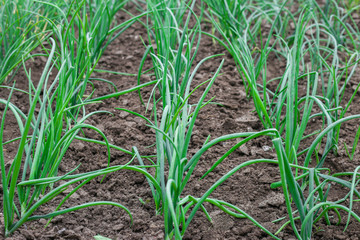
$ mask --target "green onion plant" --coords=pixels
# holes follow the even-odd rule
[[[13,88],[8,99],[0,99],[0,103],[5,105],[1,123],[0,134],[1,138],[0,145],[0,158],[3,193],[3,209],[5,229],[5,236],[8,236],[26,222],[42,218],[49,219],[58,215],[86,207],[98,205],[112,205],[122,208],[131,216],[130,211],[119,203],[103,201],[88,203],[65,209],[60,209],[65,201],[77,190],[96,177],[125,168],[123,166],[110,167],[93,172],[71,175],[78,167],[63,176],[57,176],[59,166],[68,148],[75,138],[90,141],[92,139],[77,138],[78,133],[85,128],[92,129],[101,135],[105,141],[100,143],[106,146],[108,155],[108,167],[110,163],[110,145],[105,136],[99,129],[83,122],[96,112],[90,113],[75,121],[66,117],[71,108],[61,104],[61,101],[68,102],[72,95],[71,89],[65,93],[58,82],[65,68],[61,68],[51,83],[50,74],[54,69],[55,43],[52,39],[53,44],[47,62],[37,86],[34,85],[34,81],[31,76],[31,71],[27,72],[29,83],[29,96],[30,104],[28,114],[23,113],[11,100]],[[4,142],[3,137],[5,125],[5,118],[9,109],[15,117],[19,126],[20,136]],[[70,184],[77,184],[72,191],[65,196],[54,211],[44,215],[34,215],[35,211],[40,207],[65,191]],[[5,163],[3,146],[15,141],[19,142],[17,154],[8,168]],[[64,184],[57,184],[61,180],[66,180]],[[57,107],[53,108],[55,103]]]
[[[0,77],[0,85],[5,81],[10,82],[14,76],[22,61],[30,58],[30,54],[49,34],[46,22],[38,16],[45,12],[52,18],[56,18],[56,14],[52,11],[44,6],[33,1],[14,1],[2,0],[0,3]]]
[[[152,119],[138,113],[125,109],[119,108],[145,120],[151,128],[155,129],[156,139],[156,160],[142,157],[135,147],[133,149],[140,164],[145,166],[145,161],[150,161],[151,165],[156,166],[153,179],[147,178],[152,191],[157,212],[164,215],[165,239],[182,239],[188,226],[192,220],[196,211],[191,209],[194,205],[199,206],[211,222],[211,218],[203,204],[205,202],[212,204],[235,217],[243,218],[247,217],[269,234],[275,237],[272,233],[262,226],[236,206],[221,200],[206,197],[200,198],[193,196],[182,196],[184,191],[200,158],[206,150],[220,142],[236,138],[247,138],[240,143],[242,144],[256,137],[273,133],[269,131],[262,133],[241,133],[226,135],[208,142],[193,156],[189,156],[190,142],[196,119],[201,109],[211,102],[213,97],[206,101],[206,96],[220,71],[223,61],[211,79],[202,82],[191,91],[191,85],[197,71],[202,63],[218,55],[206,57],[193,67],[195,58],[201,38],[200,21],[193,11],[195,1],[185,7],[189,9],[183,29],[179,28],[180,24],[176,23],[175,19],[177,8],[166,7],[167,2],[163,1],[158,2],[148,1],[148,10],[152,24],[148,28],[150,37],[155,36],[155,40],[150,39],[149,43],[154,42],[156,47],[152,45],[148,46],[139,70],[141,74],[147,54],[151,56],[156,80],[155,86],[149,99],[152,103],[151,113]],[[196,105],[189,103],[190,97],[202,86],[206,87]],[[193,28],[189,29],[189,22],[193,15],[196,21]],[[235,150],[231,149],[225,154],[223,158]],[[232,175],[228,174],[221,179],[226,179]],[[159,185],[159,189],[155,189],[155,185]],[[209,192],[215,190],[215,185]],[[192,213],[188,218],[187,212]]]
[[[108,45],[136,20],[131,19],[116,25],[114,23],[114,15],[125,5],[126,1],[87,1],[83,0],[78,3],[72,2],[62,8],[55,4],[48,2],[37,1],[56,10],[57,14],[61,16],[60,21],[54,21],[46,16],[42,16],[48,23],[51,27],[52,33],[56,41],[56,69],[63,69],[59,78],[60,89],[66,92],[71,90],[73,95],[70,101],[66,103],[68,107],[72,107],[68,114],[71,114],[70,118],[77,119],[80,112],[85,112],[84,107],[78,107],[84,103],[89,103],[93,102],[92,98],[95,90],[93,81],[101,81],[113,88],[117,91],[116,86],[111,82],[101,78],[96,78],[92,76],[96,69],[97,63]],[[92,88],[90,94],[85,95],[87,88]],[[56,105],[60,108],[60,103]],[[46,52],[46,47],[43,46]],[[138,15],[135,19],[140,17]],[[66,99],[62,97],[59,99]]]
[[[6,105],[2,120],[1,133],[2,137],[6,113],[9,109],[16,116],[21,136],[1,143],[0,147],[14,141],[20,141],[18,152],[10,168],[6,168],[2,151],[0,160],[1,164],[4,206],[5,235],[8,236],[27,221],[35,220],[40,218],[51,219],[58,215],[86,207],[98,205],[112,205],[124,209],[132,218],[128,209],[118,203],[104,201],[88,203],[65,209],[61,209],[66,200],[77,190],[96,177],[123,169],[128,169],[146,173],[140,168],[129,166],[130,162],[126,165],[110,167],[110,148],[114,148],[133,156],[133,153],[108,143],[107,139],[101,131],[93,126],[85,124],[85,120],[98,112],[86,113],[85,105],[100,102],[92,98],[93,90],[85,96],[87,84],[94,80],[100,80],[114,86],[111,82],[101,79],[92,79],[91,76],[100,57],[106,46],[135,21],[131,19],[114,27],[112,24],[115,13],[123,6],[125,2],[104,1],[93,3],[89,10],[85,0],[77,5],[73,1],[69,7],[50,2],[36,1],[56,12],[60,17],[56,19],[51,18],[44,14],[40,16],[49,26],[55,39],[49,39],[46,44],[41,42],[43,49],[49,57],[40,80],[36,88],[30,72],[25,70],[28,77],[30,109],[27,115],[20,111],[18,107],[11,102],[11,93],[8,100],[2,99],[1,103]],[[106,145],[108,156],[108,167],[97,171],[72,175],[78,167],[63,176],[58,176],[58,169],[67,150],[74,139]],[[66,190],[70,184],[76,184],[75,188],[61,200],[57,207],[53,212],[43,215],[32,215],[40,206],[48,202]],[[80,136],[85,127],[97,132],[104,138],[104,141],[99,141]],[[55,80],[50,78],[52,72],[56,72]],[[117,92],[116,95],[122,95],[130,91]],[[57,184],[61,180],[69,180],[62,184]],[[90,19],[88,19],[88,11],[90,11]],[[110,95],[102,99],[114,97]],[[38,106],[39,112],[34,111]],[[49,50],[46,46],[52,46]]]
[[[337,69],[337,50],[329,50],[329,45],[322,46],[323,40],[316,34],[309,38],[308,33],[311,28],[315,28],[319,32],[319,24],[310,24],[315,17],[311,10],[311,6],[298,15],[295,31],[290,42],[278,35],[275,41],[280,41],[285,47],[281,56],[285,56],[286,62],[286,69],[284,74],[277,79],[269,80],[278,84],[273,92],[267,87],[266,70],[267,58],[273,51],[275,44],[270,45],[272,35],[275,31],[276,23],[281,16],[278,12],[272,19],[273,24],[266,40],[259,52],[255,54],[249,47],[249,38],[247,32],[239,31],[234,22],[240,22],[241,18],[236,19],[235,10],[229,9],[229,5],[223,4],[228,10],[228,17],[235,18],[231,21],[217,20],[219,16],[219,8],[211,8],[209,16],[215,28],[224,39],[213,37],[231,53],[238,67],[239,72],[246,82],[255,105],[255,109],[265,129],[276,129],[276,133],[271,136],[278,158],[281,182],[272,184],[272,188],[282,186],[289,216],[289,221],[298,239],[311,239],[313,225],[321,219],[325,218],[326,223],[330,224],[328,211],[333,209],[337,214],[340,209],[346,211],[358,221],[360,217],[352,211],[353,195],[359,198],[359,193],[355,190],[358,183],[357,169],[351,173],[331,173],[328,168],[323,168],[327,154],[336,146],[336,140],[334,136],[339,133],[341,124],[349,120],[359,118],[359,115],[344,117],[346,111],[353,98],[351,98],[347,106],[339,117],[334,117],[338,106],[334,102],[333,97],[343,97],[332,89],[329,97],[318,96],[318,84],[326,79],[326,74],[321,74],[325,70],[317,66],[327,66],[326,71]],[[330,182],[335,182],[349,189],[349,193],[345,198],[335,201],[327,201],[330,192]],[[325,125],[317,131],[306,136],[306,130],[310,120],[317,117],[322,117]],[[315,57],[314,61],[318,63],[311,66],[305,64],[305,58],[319,52],[323,53],[323,48],[327,57]],[[357,53],[353,53],[351,62],[342,69],[338,79],[345,75],[346,70],[358,63]],[[311,136],[317,136],[308,147],[304,147],[302,143]],[[299,84],[306,85],[306,93],[300,96]],[[334,81],[333,88],[338,89],[340,85],[335,76],[329,80]],[[325,145],[320,158],[318,148],[325,138]],[[347,181],[341,177],[352,174],[354,181]],[[251,26],[257,25],[250,18],[247,24]],[[351,202],[349,207],[343,205],[347,199]],[[347,78],[341,90],[342,94],[349,78]],[[295,221],[300,220],[300,230]],[[328,64],[330,53],[333,61]],[[232,35],[228,35],[228,28],[232,31]],[[330,39],[334,38],[326,30]],[[214,166],[221,164],[220,159]],[[213,4],[210,0],[209,4],[210,8]],[[303,155],[305,160],[300,161]],[[321,173],[328,170],[327,174]],[[295,203],[295,211],[292,204]],[[316,162],[312,161],[315,156]],[[351,71],[347,76],[351,76]]]

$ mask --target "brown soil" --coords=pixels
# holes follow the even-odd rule
[[[57,217],[45,228],[46,220],[27,222],[8,239],[92,239],[97,234],[113,239],[164,239],[162,216],[156,214],[151,192],[146,180],[141,174],[128,171],[121,171],[108,175],[102,183],[100,178],[86,185],[69,199],[64,208],[83,203],[102,200],[119,202],[131,210],[134,222],[130,228],[130,218],[124,211],[114,207],[102,206],[84,209]],[[256,115],[252,101],[246,98],[244,87],[232,59],[222,47],[213,44],[210,38],[203,36],[201,45],[196,62],[207,56],[218,53],[224,53],[225,63],[209,95],[216,96],[216,101],[224,106],[210,105],[201,110],[192,139],[190,154],[195,153],[210,134],[211,139],[226,134],[261,130],[262,126]],[[285,221],[274,223],[272,221],[287,215],[281,189],[271,189],[269,184],[279,180],[279,169],[276,165],[263,164],[250,166],[239,171],[219,187],[210,197],[232,203],[239,207],[274,233]],[[144,114],[145,107],[141,105],[137,93],[133,92],[116,99],[107,100],[100,104],[89,106],[87,111],[104,110],[114,113],[92,116],[89,122],[103,131],[111,143],[129,150],[135,145],[142,154],[154,154],[155,147],[144,148],[155,143],[154,133],[141,119],[115,109],[115,107],[126,108]],[[198,180],[220,156],[235,143],[229,142],[215,146],[202,157],[184,193],[199,197],[216,181],[234,167],[250,159],[267,158],[276,159],[276,153],[266,147],[272,145],[269,138],[260,138],[249,143],[232,154],[210,174],[204,180]],[[209,222],[203,213],[199,211],[187,231],[184,239],[272,239],[247,219],[236,219],[209,205],[205,205],[213,219],[213,223]],[[100,61],[98,68],[129,73],[137,73],[144,49],[139,36],[145,36],[146,30],[139,24],[135,24],[110,45]],[[99,169],[107,165],[106,147],[74,141],[60,166],[60,175],[81,164],[78,173]],[[360,223],[352,220],[346,232],[342,232],[346,222],[346,214],[342,212],[343,218],[339,226],[327,226],[322,222],[315,227],[313,239],[360,239]],[[352,171],[360,164],[359,153],[351,162],[342,148],[338,156],[330,155],[324,166],[331,168],[333,172]],[[111,81],[122,91],[136,85],[136,78],[111,74],[96,74]],[[198,83],[208,79],[214,73],[222,60],[218,57],[203,64],[196,77]],[[352,121],[342,126],[341,142],[352,143],[359,121]],[[7,119],[4,140],[9,139],[19,134],[15,119],[9,114]],[[269,74],[276,76],[283,71],[283,64],[275,58],[269,60]],[[112,165],[126,163],[130,157],[118,151],[112,150],[111,157]],[[28,106],[28,97],[16,92],[11,100],[24,111]],[[32,67],[32,74],[35,79],[40,76],[44,62],[38,61],[27,64]],[[5,156],[7,162],[15,155],[17,144],[5,145]],[[28,84],[24,74],[21,70],[16,77],[18,88],[27,89]],[[331,199],[338,199],[344,196],[344,189],[335,185],[331,192]],[[109,93],[109,87],[100,83],[95,83],[97,90],[95,95],[99,96]],[[350,115],[360,113],[360,94],[349,110]],[[286,227],[278,236],[283,239],[295,238],[290,227]],[[45,213],[57,206],[58,199],[54,199],[54,203],[49,204],[40,209],[37,213]],[[9,91],[1,88],[0,97],[7,98]],[[87,136],[101,139],[96,133],[87,131]],[[360,215],[360,204],[355,202],[354,211]],[[353,79],[354,83],[359,82],[360,78],[358,73]],[[350,86],[345,94],[350,95],[354,92]],[[147,94],[150,89],[144,89],[142,93]],[[315,129],[320,121],[313,123]],[[144,77],[143,82],[150,80]],[[200,96],[201,90],[196,95]],[[140,198],[146,203],[141,203]]]

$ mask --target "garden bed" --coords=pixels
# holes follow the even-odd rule
[[[92,201],[112,201],[120,203],[129,209],[133,216],[133,225],[130,227],[130,218],[124,210],[111,206],[102,206],[90,207],[55,217],[46,228],[47,220],[42,219],[26,223],[11,235],[10,239],[92,239],[96,234],[113,239],[164,239],[164,218],[156,212],[152,194],[145,176],[137,172],[126,170],[121,170],[107,175],[102,182],[102,176],[97,177],[71,196],[63,207],[69,207]],[[225,54],[206,61],[197,72],[192,87],[212,77],[223,58],[224,64],[208,95],[207,100],[214,96],[216,104],[210,104],[201,109],[196,122],[189,149],[189,154],[195,154],[210,135],[211,140],[226,134],[241,132],[254,132],[263,130],[263,126],[256,113],[253,101],[248,96],[233,59],[227,51],[210,37],[203,34],[195,64],[206,57],[215,54]],[[279,166],[263,163],[242,168],[217,188],[210,197],[231,203],[243,210],[272,232],[276,232],[286,221],[272,222],[277,219],[288,215],[283,194],[282,188],[271,189],[270,184],[280,180]],[[115,108],[124,108],[143,114],[146,110],[136,91],[118,97],[105,100],[101,103],[86,105],[88,111],[107,111],[111,113],[102,113],[91,116],[86,122],[102,130],[111,144],[130,150],[135,146],[141,155],[152,155],[156,153],[155,142],[155,130],[146,126],[145,120]],[[220,143],[213,147],[202,156],[183,194],[200,197],[221,177],[236,166],[251,159],[278,159],[270,138],[260,137],[242,146],[226,158],[216,169],[203,179],[199,179],[219,158],[235,144],[235,140]],[[214,223],[209,222],[203,212],[198,211],[182,239],[273,239],[249,220],[232,217],[215,207],[205,204]],[[139,23],[135,23],[109,45],[98,63],[97,69],[137,74],[145,49],[142,44],[141,37],[146,39],[147,29]],[[74,140],[59,167],[60,176],[81,165],[74,173],[93,171],[107,166],[106,146]],[[339,225],[335,225],[338,219],[335,213],[330,211],[332,225],[328,226],[322,220],[316,224],[313,233],[313,239],[360,239],[360,223],[352,218],[345,232],[347,213],[340,211],[342,219]],[[323,167],[327,167],[334,172],[352,172],[360,165],[359,150],[357,150],[354,159],[350,160],[342,144],[339,144],[338,155],[330,152]],[[108,73],[94,73],[94,76],[104,78],[114,83],[119,91],[128,89],[137,85],[136,76],[127,76]],[[359,125],[359,120],[355,119],[342,124],[339,141],[351,145]],[[6,118],[3,142],[20,134],[14,117],[10,112]],[[274,55],[269,57],[267,69],[269,78],[279,76],[278,72],[284,72],[285,64]],[[36,57],[26,62],[34,79],[39,79],[46,62],[43,58]],[[71,191],[71,186],[68,190],[37,210],[36,214],[45,214],[55,209],[61,198]],[[125,164],[132,158],[124,153],[111,149],[111,165]],[[27,95],[16,92],[10,100],[23,110],[28,108],[29,100]],[[16,153],[18,142],[4,145],[5,162],[10,163]],[[17,89],[28,89],[28,84],[24,71],[20,70],[15,77]],[[112,92],[108,85],[94,81],[96,90],[93,97],[103,96]],[[358,92],[346,115],[360,114],[360,93]],[[333,183],[330,200],[341,199],[347,192],[341,187]],[[351,96],[360,79],[360,71],[356,72],[344,95]],[[282,239],[296,238],[289,224],[278,236]],[[101,136],[94,131],[85,130],[85,137],[102,140]],[[309,123],[309,132],[317,129],[322,122],[320,118]],[[206,88],[202,87],[195,92],[190,101],[198,100]],[[10,90],[1,89],[0,98],[7,99]],[[353,212],[360,214],[360,203],[354,201]],[[143,96],[149,96],[152,86],[141,89]],[[119,11],[118,21],[128,18],[126,13]],[[203,31],[211,30],[211,23],[202,25]],[[130,4],[125,7],[131,12],[135,12],[135,7]],[[149,76],[143,76],[141,80],[146,83],[151,80]],[[309,138],[303,145],[309,146],[314,138]],[[150,59],[146,64],[151,65]],[[1,105],[1,112],[5,109]]]

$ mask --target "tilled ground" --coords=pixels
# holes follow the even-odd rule
[[[114,239],[164,239],[162,216],[156,214],[149,186],[145,178],[141,174],[124,170],[108,175],[101,184],[101,177],[87,184],[70,198],[64,207],[68,207],[91,201],[105,200],[118,202],[129,208],[133,215],[134,223],[130,227],[130,219],[126,212],[115,207],[103,206],[88,208],[54,218],[46,229],[46,219],[27,223],[14,233],[10,239],[91,239],[97,234]],[[209,105],[201,110],[191,142],[190,154],[194,154],[210,134],[212,139],[226,134],[261,130],[262,126],[256,115],[252,101],[246,98],[245,90],[233,60],[222,47],[213,43],[211,39],[203,35],[196,62],[210,55],[224,53],[223,57],[214,58],[204,63],[198,72],[194,85],[210,78],[224,57],[225,63],[208,96],[216,96],[216,102],[223,105]],[[238,172],[220,186],[211,196],[234,204],[245,211],[274,233],[285,221],[271,223],[277,219],[287,215],[286,208],[281,189],[270,189],[270,183],[280,180],[278,166],[262,164],[246,167]],[[87,121],[102,130],[111,143],[129,150],[135,145],[141,154],[154,154],[155,148],[151,146],[155,142],[154,131],[147,127],[142,119],[115,109],[115,107],[125,108],[141,113],[145,113],[145,107],[141,104],[137,92],[133,92],[116,99],[107,100],[100,104],[89,106],[87,111],[104,110],[114,113],[94,115]],[[233,146],[234,141],[216,145],[202,157],[184,193],[199,197],[215,182],[222,176],[236,166],[250,159],[267,158],[276,160],[276,153],[270,149],[271,140],[263,137],[250,142],[237,150],[203,180],[198,180],[226,150]],[[272,239],[246,219],[236,219],[209,205],[206,205],[214,223],[209,222],[203,213],[199,211],[190,225],[184,239]],[[136,23],[111,44],[100,61],[98,68],[121,72],[136,73],[145,50],[139,36],[146,36],[146,29],[140,24]],[[60,167],[60,175],[81,164],[78,172],[91,171],[107,166],[106,147],[74,140]],[[346,214],[342,212],[343,218],[339,226],[327,226],[322,222],[315,227],[313,239],[360,239],[360,223],[352,220],[346,232],[342,232],[346,223]],[[351,162],[342,148],[337,156],[330,154],[324,167],[328,167],[335,172],[346,171],[353,171],[360,163],[359,153]],[[136,85],[136,77],[107,74],[96,74],[111,81],[122,91]],[[357,120],[343,124],[340,141],[349,143],[353,141],[358,124]],[[17,124],[12,115],[8,113],[4,141],[18,135]],[[274,56],[269,61],[269,75],[277,76],[284,71],[284,64]],[[11,100],[25,112],[28,107],[28,96],[16,92]],[[130,158],[125,154],[112,149],[111,156],[111,165],[126,163]],[[37,58],[35,62],[29,62],[34,80],[40,76],[45,62]],[[16,151],[17,143],[5,145],[5,160],[10,162]],[[21,70],[16,76],[18,88],[27,89],[28,84],[24,74]],[[341,187],[334,185],[331,194],[331,199],[339,199],[346,193]],[[97,97],[112,91],[104,84],[95,82]],[[37,213],[46,213],[54,209],[59,201],[60,196],[42,208]],[[353,104],[349,110],[349,114],[360,113],[360,94],[358,94]],[[290,227],[286,227],[278,236],[284,239],[295,238]],[[87,137],[102,139],[95,132],[85,131]],[[7,98],[9,91],[1,88],[0,97]],[[321,121],[314,121],[309,127],[316,129]],[[360,204],[354,203],[354,211],[360,214]],[[151,88],[141,90],[144,96],[148,95]],[[351,95],[354,91],[350,85],[346,94]],[[354,83],[360,81],[359,73],[353,79]],[[194,100],[202,94],[201,89],[196,92]],[[334,216],[333,223],[337,221],[335,214],[331,212]],[[144,82],[151,79],[143,77]],[[120,22],[125,16],[119,16]],[[310,140],[305,145],[310,145]]]

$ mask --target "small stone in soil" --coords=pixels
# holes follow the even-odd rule
[[[194,187],[195,192],[196,191],[199,191],[200,189],[200,184],[198,183],[196,183]]]
[[[344,240],[348,238],[344,235],[338,234],[336,234],[335,236],[334,234],[334,239]]]
[[[94,231],[88,228],[84,228],[82,231],[83,234],[86,235],[91,236],[95,236],[96,234]]]
[[[35,239],[35,236],[30,232],[26,230],[22,230],[21,232],[25,237],[27,240],[30,240]]]
[[[61,216],[54,217],[51,221],[51,223],[61,223],[64,217],[63,215],[59,215]]]
[[[144,175],[141,175],[137,174],[134,180],[136,184],[140,184],[144,182],[145,180],[145,179]]]
[[[279,193],[278,194],[272,193],[274,194],[270,194],[270,196],[259,204],[259,207],[266,207],[268,205],[277,207],[281,205],[285,202],[283,195]]]
[[[125,111],[121,111],[120,116],[121,118],[125,118],[130,115],[129,114],[129,113]]]
[[[40,219],[39,222],[41,225],[46,225],[48,221],[49,220],[44,219]]]
[[[85,149],[85,145],[81,142],[77,142],[79,143],[76,143],[74,147],[75,147],[75,150],[80,151],[84,151]]]
[[[75,232],[80,232],[84,227],[83,226],[79,226],[74,229]]]
[[[262,146],[262,147],[264,151],[268,151],[271,150],[271,147],[270,147],[266,145]]]
[[[214,228],[220,230],[225,231],[230,229],[234,226],[234,222],[229,215],[228,215],[221,211],[215,211],[209,214],[213,222]]]
[[[75,199],[79,199],[80,195],[79,197],[79,193],[78,195],[76,192],[74,193],[70,196],[70,198]]]
[[[78,234],[76,234],[76,232],[72,230],[65,230],[63,234],[65,235],[65,237],[64,235],[65,239],[70,239],[75,240],[79,239],[80,240],[81,238],[82,237]]]
[[[118,224],[114,226],[113,225],[113,230],[118,231],[122,230],[124,227],[124,225],[122,224]]]
[[[244,154],[248,156],[250,153],[248,147],[244,145],[242,145],[241,147],[240,145],[239,151]]]
[[[252,230],[252,226],[248,225],[246,225],[242,227],[237,227],[233,228],[234,233],[235,233],[239,236],[245,236],[246,234],[251,232]]]

